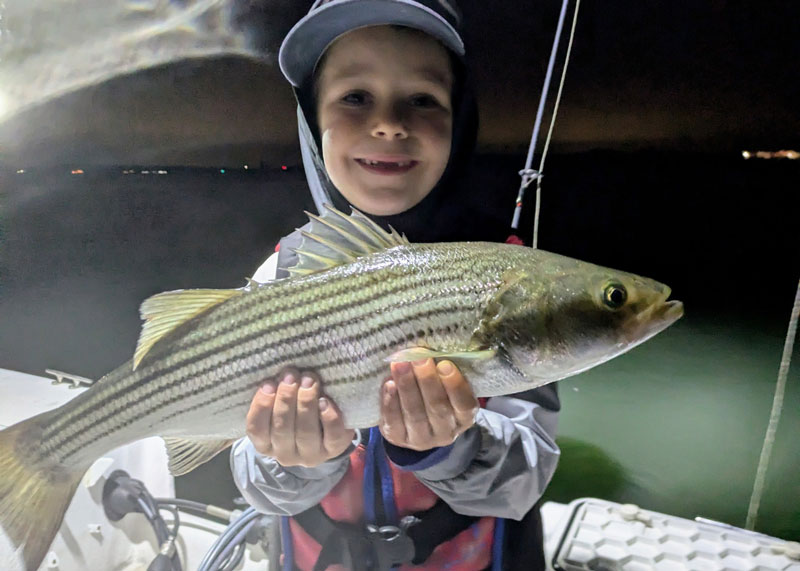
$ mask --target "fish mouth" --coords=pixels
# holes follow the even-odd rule
[[[671,293],[671,288],[665,286],[658,303],[654,304],[651,308],[654,317],[663,320],[667,322],[667,326],[673,323],[683,316],[684,311],[682,302],[677,300],[669,300]]]
[[[671,293],[670,288],[665,287],[658,300],[631,318],[627,328],[627,341],[633,346],[640,344],[667,328],[683,316],[684,312],[683,302],[676,300],[668,300]]]

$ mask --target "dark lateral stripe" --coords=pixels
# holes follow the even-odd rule
[[[246,400],[237,400],[219,410],[223,411],[238,407],[245,407],[252,398],[252,393],[260,383],[252,383],[236,391],[227,392],[234,398],[239,394],[247,394]],[[186,396],[180,395],[166,400],[156,400],[155,405],[148,410],[148,414],[156,414],[160,411],[187,400]],[[118,430],[123,429],[136,421],[139,417],[130,417],[126,419],[121,419],[106,431],[92,436],[91,440],[99,440]],[[360,376],[351,377],[353,380],[346,383],[368,382],[386,368],[385,363],[380,362]],[[231,383],[235,384],[240,377],[257,372],[259,367],[251,367],[238,372],[235,376],[221,377],[214,387]],[[200,402],[181,409],[182,414],[218,403],[220,399],[216,396],[211,396]],[[76,443],[74,447],[69,446],[70,440],[60,444],[60,452],[66,460],[82,447]],[[350,358],[342,358],[319,367],[319,370],[342,365],[348,362]],[[378,351],[384,351],[404,339],[401,338],[384,343],[377,348]],[[87,435],[92,430],[98,428],[103,421],[99,421],[87,428],[83,434]],[[140,399],[132,403],[128,403],[125,408],[135,406],[147,399]],[[447,325],[433,333],[444,333],[451,326]],[[194,395],[196,399],[208,391],[203,391]],[[324,386],[331,386],[332,383],[324,382]],[[58,442],[53,444],[58,446]]]
[[[238,321],[232,319],[242,313],[241,308],[232,306],[230,311],[219,315],[212,323],[222,326],[216,336],[239,330],[246,330],[250,326],[264,320],[266,316],[270,316],[273,322],[273,326],[257,329],[251,337],[264,333],[270,333],[299,325],[326,316],[332,318],[348,310],[402,293],[414,292],[435,287],[447,282],[460,282],[464,271],[455,271],[432,277],[419,274],[410,276],[418,279],[409,280],[410,283],[399,283],[386,289],[382,289],[371,295],[354,299],[334,290],[333,284],[354,280],[341,278],[335,281],[327,282],[321,287],[317,287],[312,291],[320,291],[322,295],[291,304],[291,309],[281,306],[277,308],[266,307],[248,320]],[[341,303],[334,303],[322,310],[313,311],[301,317],[282,321],[282,316],[310,306],[314,307],[341,298]],[[348,284],[351,291],[364,285],[359,280],[354,283]],[[297,292],[288,292],[292,299],[298,297]],[[210,340],[210,336],[205,336],[202,340]],[[370,283],[375,280],[362,280]],[[373,277],[380,274],[370,274]],[[194,341],[193,345],[200,344]]]
[[[166,384],[141,382],[139,392],[127,391],[127,398],[107,398],[106,406],[99,405],[92,407],[96,412],[102,410],[104,414],[79,431],[85,436],[111,419],[115,419],[114,428],[107,429],[104,435],[120,426],[119,413],[136,406],[161,392],[167,392],[186,382],[187,375],[180,375],[176,380]],[[55,449],[63,447],[69,449],[69,443],[78,431],[76,426],[72,431],[66,430],[54,433],[48,429],[43,437]],[[243,361],[255,354],[265,353],[264,348],[258,351],[235,355],[194,372],[194,376],[200,376],[238,361]],[[232,375],[224,376],[206,385],[192,396],[196,397],[246,374],[246,369]],[[429,319],[438,315],[451,313],[454,309],[446,307],[427,311],[407,317],[408,321]],[[387,327],[384,323],[365,332],[342,338],[342,344],[351,344],[359,339],[370,337]],[[282,355],[279,361],[295,361],[320,352],[319,347],[310,347],[303,351]],[[165,401],[155,398],[152,410],[156,411],[176,402],[190,399],[185,394]],[[158,377],[164,377],[192,364],[198,363],[200,359],[189,361],[183,361],[168,369],[159,372]],[[353,376],[326,382],[327,386],[357,382],[364,380],[365,376]],[[352,359],[346,356],[336,360],[318,365],[317,369],[322,370],[347,363]],[[391,337],[389,342],[381,345],[379,350],[385,350],[389,347],[406,339],[407,335]],[[452,323],[432,331],[441,333],[454,326]],[[263,364],[260,368],[267,369],[276,365],[275,361]],[[306,335],[302,334],[292,337],[288,344],[295,342]],[[339,323],[324,328],[328,330],[340,327]],[[130,424],[122,422],[122,426]]]
[[[256,354],[260,354],[278,346],[291,346],[308,334],[302,333],[270,345],[259,344],[259,350],[244,353],[234,352],[226,359],[208,364],[203,368],[188,374],[179,374],[178,379],[167,384],[153,382],[153,378],[164,377],[177,373],[182,369],[224,353],[218,349],[206,354],[181,361],[169,368],[154,371],[150,376],[143,377],[136,385],[136,390],[129,389],[124,393],[127,397],[119,398],[120,392],[109,395],[99,403],[95,402],[86,407],[94,411],[104,410],[106,414],[98,419],[92,424],[80,430],[90,430],[94,426],[128,407],[135,406],[142,400],[149,398],[153,394],[174,388],[191,376],[197,376],[212,372],[238,361],[246,360]],[[340,338],[343,344],[353,344],[360,339],[365,339],[386,328],[387,324],[382,324],[351,336]],[[439,308],[407,316],[408,320],[425,319],[451,311],[449,308]],[[303,351],[281,356],[281,360],[299,360],[319,352],[319,347],[311,347]],[[334,362],[321,364],[318,369],[341,365],[349,361],[347,357]],[[341,325],[337,323],[318,330],[317,334],[323,336]],[[346,382],[353,382],[350,377],[329,381],[328,385]],[[68,438],[78,431],[77,426],[74,430],[62,430],[64,438]],[[207,386],[208,390],[217,387],[223,378]],[[58,427],[50,425],[47,433],[54,433]],[[247,341],[255,341],[259,335],[247,337]],[[238,341],[233,346],[242,346],[246,342]],[[274,366],[274,363],[267,363],[264,368]],[[350,326],[357,326],[359,322],[352,322]],[[70,420],[77,417],[75,412]],[[402,338],[394,341],[399,343]]]
[[[174,388],[176,384],[185,382],[187,375],[196,376],[234,362],[251,358],[258,353],[254,351],[242,352],[231,351],[234,356],[228,359],[208,365],[198,373],[196,367],[185,374],[178,374],[176,379],[169,384],[159,386],[157,382],[152,382],[156,378],[179,373],[181,368],[188,367],[190,370],[195,363],[225,352],[226,346],[212,348],[199,355],[190,354],[172,367],[164,369],[154,368],[149,374],[140,376],[138,380],[135,379],[136,375],[129,375],[130,382],[125,387],[116,387],[100,403],[94,402],[87,402],[83,411],[72,411],[67,421],[71,423],[80,412],[89,413],[94,412],[99,409],[107,409],[109,405],[115,402],[119,402],[118,406],[109,414],[87,427],[83,425],[78,431],[77,427],[72,432],[83,432],[106,420],[112,415],[121,409],[137,406],[140,402],[149,398],[153,393]],[[448,281],[449,275],[437,275],[435,271],[436,279],[431,279],[430,275],[402,284],[388,291],[380,291],[374,295],[345,304],[339,311],[346,311],[356,306],[361,306],[372,301],[376,301],[386,297],[391,297],[391,292],[403,290],[411,290],[424,291],[432,286],[436,289],[434,284]],[[322,303],[338,296],[341,292],[333,292],[337,288],[317,282],[311,285],[324,294],[305,301],[297,307],[318,303]],[[237,347],[264,336],[271,328],[256,331],[245,337],[234,340],[231,345]],[[317,347],[291,355],[282,355],[282,359],[295,360],[319,351]],[[277,345],[287,345],[295,341],[299,338],[307,336],[309,332],[276,341]],[[250,308],[246,306],[237,307],[235,312],[232,304],[229,309],[234,316],[251,313]],[[343,342],[350,342],[354,339],[368,338],[374,331],[359,334],[342,339]],[[372,314],[367,313],[356,317],[353,321],[348,322],[351,328]],[[207,388],[201,392],[219,387],[224,380],[221,379],[208,384]],[[451,268],[458,279],[463,277],[463,268]],[[194,341],[192,345],[182,350],[189,353],[197,349],[198,342]],[[274,327],[281,328],[290,327],[289,322],[277,322]],[[299,325],[308,320],[310,316],[305,316],[296,320],[295,325]],[[325,330],[317,330],[315,334],[342,325],[338,323],[329,325]],[[405,320],[418,319],[423,313],[407,316]],[[205,324],[203,328],[212,326],[219,327],[219,322],[211,324]],[[114,379],[108,379],[119,384],[125,384],[125,379],[118,381]],[[392,324],[383,324],[380,329],[392,327]],[[232,331],[243,327],[240,322]],[[259,353],[265,351],[266,347],[260,346]],[[462,307],[455,307],[454,311],[462,311]],[[330,362],[323,365],[323,367],[333,366]],[[488,284],[484,282],[480,284],[479,289]],[[335,281],[338,283],[344,281],[344,277]],[[263,365],[266,367],[275,364],[273,362]],[[326,308],[327,315],[331,312],[331,308]],[[254,320],[260,319],[257,311]],[[146,391],[136,390],[144,386]],[[451,308],[447,308],[440,311],[448,312]],[[422,285],[412,286],[422,281]],[[245,373],[237,372],[237,376]],[[459,282],[459,279],[449,281]],[[293,290],[292,294],[298,293]],[[263,303],[264,299],[258,302]],[[354,276],[345,276],[349,278]]]
[[[120,381],[118,390],[99,402],[89,402],[54,421],[50,428],[56,432],[72,421],[75,417],[90,413],[94,409],[104,407],[119,397],[117,393],[123,392],[127,393],[136,391],[141,386],[152,382],[153,378],[167,374],[188,363],[201,360],[209,355],[230,351],[235,353],[236,347],[263,336],[288,328],[298,326],[326,315],[331,319],[354,308],[397,294],[438,285],[447,281],[457,281],[464,271],[453,272],[452,278],[449,274],[432,278],[416,274],[422,279],[414,281],[410,289],[408,284],[400,284],[387,290],[383,290],[365,298],[346,300],[341,304],[296,319],[283,322],[277,321],[271,326],[255,330],[249,335],[234,340],[227,344],[216,346],[204,352],[182,360],[174,368],[162,370],[157,368],[151,373],[142,377],[137,381],[133,372],[127,378],[130,382]],[[236,307],[229,318],[223,318],[223,314],[203,326],[205,330],[221,324],[231,324],[228,328],[222,327],[215,337],[231,332],[247,329],[250,324],[260,322],[269,311],[259,312],[249,321],[237,321],[234,317],[243,312],[241,307]],[[325,283],[325,287],[316,287],[324,294],[316,299],[307,300],[305,305],[317,305],[340,296],[339,292],[331,292],[332,287]],[[199,345],[206,343],[213,343],[213,338],[206,336],[198,340],[193,340],[190,345],[185,345],[177,351],[189,352],[196,351]],[[261,349],[267,351],[279,345],[292,342],[307,335],[303,334],[288,338],[280,338]],[[349,322],[351,326],[363,321],[363,316]],[[297,305],[294,310],[301,309],[303,305]],[[286,312],[279,310],[279,314]]]
[[[127,408],[134,406],[155,394],[175,388],[182,383],[186,382],[187,375],[180,375],[175,381],[165,384],[153,383],[143,384],[138,395],[129,390],[127,399],[112,399],[106,407],[100,406],[93,407],[95,411],[103,410],[106,414],[82,430],[87,431]],[[250,352],[245,354],[233,355],[220,362],[196,371],[195,376],[202,375],[238,361],[243,361],[256,353]],[[306,357],[320,352],[319,347],[310,347],[305,350],[291,354],[285,354],[281,356],[280,361],[289,361]],[[368,330],[364,333],[342,338],[342,344],[351,343],[359,339],[369,337],[386,327],[378,326]],[[441,308],[434,310],[420,313],[408,319],[426,319],[451,312],[450,308]],[[193,361],[185,361],[159,373],[160,378],[180,371],[180,369],[200,361],[197,359]],[[323,369],[341,365],[350,361],[349,357],[345,356],[337,360],[319,365],[318,369]],[[355,376],[325,382],[328,386],[359,381],[361,377]],[[201,392],[212,390],[229,377],[221,377],[212,384],[208,384]],[[394,336],[389,344],[400,343],[405,338]],[[60,433],[66,440],[73,435],[67,430]],[[305,336],[298,335],[289,342],[290,344]],[[276,364],[273,362],[262,365],[265,369]],[[49,437],[52,431],[49,426],[45,437]],[[331,326],[325,329],[334,329],[339,324]],[[244,373],[238,372],[236,377]]]
[[[218,412],[224,412],[236,408],[245,408],[252,399],[251,393],[258,387],[259,383],[255,383],[245,386],[240,392],[247,394],[247,398],[235,401],[220,408]],[[220,402],[219,397],[213,396],[193,405],[180,410],[182,414],[188,413]],[[137,420],[134,416],[122,421],[116,425],[112,429],[95,436],[94,439],[99,440],[109,435],[113,432],[125,428]],[[150,410],[148,414],[156,414],[160,411],[173,405],[186,400],[185,397],[179,396],[163,402],[158,402],[159,406]],[[369,370],[361,379],[368,379],[379,374],[385,368],[385,364],[381,364]],[[82,447],[77,446],[73,449],[67,449],[66,447],[61,449],[64,459],[68,460],[75,452]],[[242,371],[240,375],[245,375],[257,372],[255,367]],[[229,377],[227,382],[235,381],[240,377]],[[343,364],[347,360],[343,360],[337,364]],[[390,345],[385,345],[384,349]],[[326,382],[324,386],[329,386]]]

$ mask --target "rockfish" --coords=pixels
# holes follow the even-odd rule
[[[206,461],[245,433],[245,416],[259,385],[289,365],[315,370],[321,376],[324,392],[338,405],[349,428],[376,426],[379,419],[380,386],[387,377],[390,361],[411,361],[428,357],[452,359],[466,376],[478,398],[524,391],[573,375],[617,356],[665,329],[683,314],[682,303],[668,300],[670,288],[655,281],[527,247],[492,243],[412,244],[396,231],[387,232],[359,212],[345,215],[331,208],[321,217],[314,216],[298,250],[299,261],[288,278],[229,290],[183,290],[157,294],[140,306],[144,325],[133,359],[108,374],[67,404],[0,431],[0,525],[30,570],[38,567],[55,535],[78,482],[93,461],[115,447],[156,434],[166,439],[173,474],[183,474]]]

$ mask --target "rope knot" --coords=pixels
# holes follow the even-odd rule
[[[526,169],[519,170],[519,174],[522,178],[522,184],[523,188],[527,188],[533,181],[538,179],[543,176],[540,172],[531,168]]]

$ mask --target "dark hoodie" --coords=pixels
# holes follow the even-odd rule
[[[388,216],[370,216],[384,227],[390,225],[402,232],[413,242],[434,242],[468,240],[497,240],[496,236],[476,234],[476,224],[470,224],[470,220],[477,220],[479,213],[467,206],[464,194],[465,183],[476,142],[478,127],[478,111],[465,63],[453,55],[452,59],[455,78],[452,96],[453,108],[453,129],[451,150],[447,166],[439,182],[421,202],[406,211]],[[317,128],[316,109],[313,85],[305,85],[294,90],[298,103],[298,126],[302,155],[307,178],[318,212],[326,201],[341,211],[349,212],[350,204],[331,182],[325,169],[320,151],[320,135]]]

